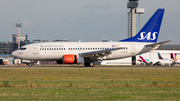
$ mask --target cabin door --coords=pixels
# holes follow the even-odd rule
[[[135,54],[135,44],[131,44],[131,54]]]
[[[33,45],[33,54],[38,54],[38,46],[37,45]]]

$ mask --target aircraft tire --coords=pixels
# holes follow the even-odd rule
[[[94,67],[94,63],[93,62],[89,62],[87,60],[84,64],[85,67]]]
[[[84,64],[85,67],[89,67],[89,62],[86,61]]]
[[[31,62],[30,64],[28,64],[29,67],[33,67],[32,66]]]
[[[151,66],[154,64],[151,62],[148,64]]]
[[[92,62],[90,62],[89,65],[90,67],[94,67],[94,63]]]

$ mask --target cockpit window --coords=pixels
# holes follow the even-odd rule
[[[26,50],[26,48],[19,48],[22,50]]]

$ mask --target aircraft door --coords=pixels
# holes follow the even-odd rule
[[[135,44],[131,44],[131,54],[135,54]]]
[[[38,46],[37,45],[33,45],[33,54],[38,54]]]

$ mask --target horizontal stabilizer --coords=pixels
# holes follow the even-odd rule
[[[146,45],[146,47],[157,47],[155,46],[159,45],[172,41],[170,40],[166,41],[157,43],[151,44]]]

